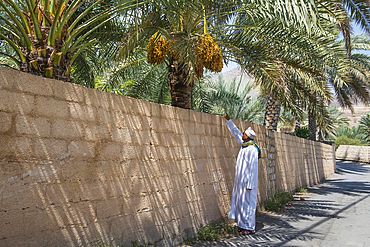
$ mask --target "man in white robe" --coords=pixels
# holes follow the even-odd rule
[[[231,203],[228,217],[237,221],[237,225],[241,230],[242,235],[255,234],[255,218],[257,202],[258,172],[258,160],[261,156],[261,152],[258,146],[253,140],[255,137],[255,132],[249,127],[245,132],[241,133],[226,112],[225,118],[228,120],[226,124],[232,134],[241,146],[237,159],[237,162],[235,172],[235,178]]]

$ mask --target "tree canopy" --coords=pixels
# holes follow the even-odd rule
[[[316,115],[335,98],[341,106],[351,107],[356,102],[368,103],[370,99],[369,82],[369,56],[353,51],[369,48],[370,12],[366,1],[308,0],[299,1],[293,0],[201,0],[155,1],[151,0],[121,1],[81,0],[5,0],[0,2],[0,65],[47,77],[73,82],[107,91],[119,93],[160,103],[170,103],[174,106],[191,109],[197,105],[192,102],[192,93],[197,91],[205,72],[220,72],[224,64],[234,62],[240,65],[243,71],[254,78],[254,86],[259,86],[261,97],[268,96],[266,119],[270,120],[272,129],[276,129],[281,106],[299,119],[304,111],[308,112],[311,133],[316,137],[316,123],[325,124],[320,118],[329,114]],[[352,36],[352,23],[358,24],[367,35],[361,36]],[[247,96],[238,91],[241,103],[248,104]],[[220,107],[226,107],[227,99],[219,97]],[[226,88],[218,87],[219,92],[225,92]],[[211,95],[203,93],[204,98]]]

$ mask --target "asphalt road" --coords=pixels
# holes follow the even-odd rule
[[[310,197],[306,197],[305,201],[293,201],[291,207],[287,207],[283,212],[277,213],[262,213],[257,215],[256,234],[247,236],[241,236],[223,240],[216,242],[204,242],[196,244],[195,246],[266,246],[336,246],[370,246],[370,165],[347,162],[337,162],[337,171],[335,175],[323,183],[309,188]]]

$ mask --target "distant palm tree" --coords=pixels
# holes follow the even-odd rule
[[[365,145],[366,142],[364,141],[363,136],[364,136],[361,130],[361,126],[352,126],[354,127],[350,128],[347,126],[342,126],[337,129],[336,134],[336,135],[331,134],[330,133],[331,139],[335,141],[336,148],[337,148],[341,145]]]
[[[356,139],[361,140],[362,138],[362,134],[360,126],[354,126],[351,128],[350,128],[347,126],[341,126],[337,129],[336,134],[337,135],[333,135],[331,134],[332,139],[334,139],[334,140],[339,137],[345,136],[352,139]]]
[[[193,109],[198,111],[205,112],[212,114],[223,115],[227,112],[231,118],[238,119],[259,124],[263,124],[266,100],[260,97],[253,97],[249,96],[253,89],[250,81],[243,85],[242,76],[240,78],[238,82],[236,78],[230,81],[225,81],[223,77],[219,76],[217,81],[215,82],[208,79],[201,83],[197,83],[193,92]]]
[[[336,130],[341,126],[348,126],[349,122],[349,119],[344,117],[339,117],[344,114],[341,112],[334,106],[326,107],[325,105],[324,107],[320,106],[320,110],[318,112],[317,116],[318,136],[319,140],[327,140],[330,138],[330,134],[334,135],[336,134]]]
[[[171,105],[171,95],[167,83],[168,79],[165,64],[153,67],[144,60],[132,63],[126,60],[127,64],[123,61],[115,67],[110,69],[108,74],[102,77],[98,83],[96,83],[96,89],[139,99],[146,100],[157,103]]]
[[[360,122],[361,133],[363,134],[363,138],[362,139],[366,142],[370,144],[370,113],[369,113],[366,115],[361,117],[360,121],[359,124]]]
[[[318,135],[319,140],[329,140],[335,138],[338,129],[342,126],[349,126],[349,119],[345,117],[340,117],[344,113],[340,111],[334,106],[329,106],[318,104],[315,109],[316,109],[315,115],[317,118],[317,131],[316,135]],[[292,115],[289,111],[283,109],[282,113],[279,120],[279,128],[293,128],[296,124],[297,118]],[[300,125],[297,129],[301,127],[308,127],[308,114],[303,113],[299,121]],[[350,133],[350,129],[346,129],[346,133]]]

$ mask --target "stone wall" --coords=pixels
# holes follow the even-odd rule
[[[132,241],[156,243],[160,246],[171,246],[181,243],[184,238],[193,237],[200,228],[208,223],[227,217],[232,192],[235,161],[240,148],[229,132],[222,117],[152,103],[85,88],[81,86],[43,78],[0,67],[0,246],[99,246],[101,236],[105,243],[114,246],[131,246]],[[234,122],[243,130],[252,125],[257,135],[256,140],[263,152],[259,164],[259,190],[258,205],[261,210],[263,203],[277,191],[292,191],[298,187],[306,187],[319,182],[330,176],[335,171],[335,160],[332,146],[303,139],[267,130],[262,126],[240,121]]]
[[[340,145],[337,150],[336,153],[336,157],[338,160],[342,160],[359,162],[370,163],[370,146],[358,146],[344,145]]]

